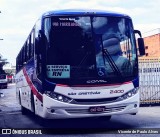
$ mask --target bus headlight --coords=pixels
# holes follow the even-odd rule
[[[129,98],[133,96],[138,92],[138,88],[135,88],[131,90],[126,93],[117,99],[117,101],[119,101]]]
[[[61,95],[57,93],[56,93],[53,91],[46,91],[46,93],[45,91],[46,95],[56,100],[63,102],[70,103],[73,99],[70,98],[63,95]]]

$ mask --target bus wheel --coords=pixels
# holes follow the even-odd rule
[[[111,118],[111,116],[103,116],[99,117],[100,120],[109,121]]]

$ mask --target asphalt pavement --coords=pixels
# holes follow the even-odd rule
[[[1,96],[0,97],[0,113],[11,112],[15,112],[20,111],[20,106],[17,101],[16,98],[16,90],[15,83],[11,84],[8,84],[8,88],[6,89],[0,89]]]

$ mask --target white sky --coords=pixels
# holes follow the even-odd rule
[[[160,7],[160,0],[0,0],[0,39],[4,39],[5,40],[0,40],[0,54],[2,54],[4,59],[5,58],[9,60],[8,61],[14,65],[15,65],[15,60],[18,53],[25,41],[34,24],[38,18],[39,18],[42,13],[50,10],[65,9],[70,9],[68,8],[75,9],[79,8],[92,9],[98,9],[115,11],[127,14],[132,17],[135,29],[139,29],[142,33],[155,29],[160,28],[160,19],[159,15],[160,11],[159,5]]]

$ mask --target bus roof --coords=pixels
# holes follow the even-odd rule
[[[60,16],[65,15],[92,15],[107,16],[111,16],[120,17],[124,17],[131,18],[131,17],[125,14],[111,11],[99,10],[94,10],[78,9],[67,9],[63,10],[58,10],[45,12],[42,16],[43,17],[49,16],[53,16],[60,15]]]

